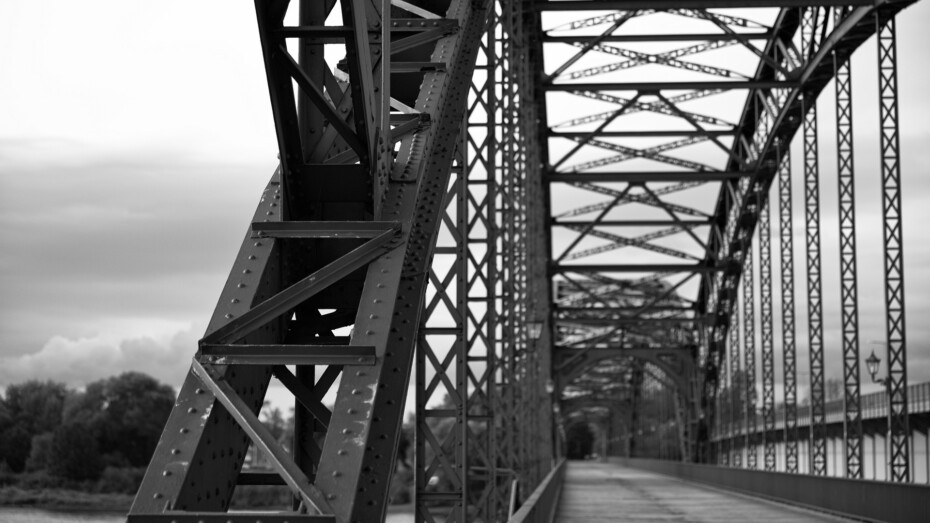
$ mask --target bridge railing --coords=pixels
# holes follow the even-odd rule
[[[517,511],[513,514],[507,523],[549,523],[554,520],[564,480],[566,460],[563,458],[552,470]]]
[[[894,523],[925,521],[930,513],[930,486],[905,483],[897,483],[753,470],[661,460],[634,458],[610,458],[610,460],[623,466],[640,469],[693,481],[821,511],[868,521],[884,521]]]
[[[889,399],[886,390],[860,396],[861,417],[863,421],[884,418],[888,416]],[[910,415],[930,413],[930,382],[918,383],[908,386],[908,411]],[[844,404],[843,399],[830,401],[825,404],[825,415],[826,423],[842,423],[844,419]],[[797,425],[802,428],[810,425],[811,419],[811,407],[806,405],[797,407]],[[722,427],[714,439],[724,439],[740,435],[745,435],[746,431],[744,426],[737,429]],[[776,430],[784,430],[784,425],[785,412],[783,407],[775,408]],[[763,432],[760,424],[755,432]],[[759,411],[756,415],[761,418],[763,412]]]

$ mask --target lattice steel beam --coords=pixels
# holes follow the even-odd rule
[[[843,352],[844,408],[844,431],[846,478],[862,479],[862,425],[860,403],[859,345],[856,232],[853,147],[853,119],[851,69],[850,58],[834,54],[835,68],[836,116],[839,214],[841,323]]]
[[[769,197],[768,192],[755,196],[759,199],[760,215],[758,227],[759,251],[761,334],[763,433],[764,457],[764,468],[767,472],[776,470],[775,411],[775,375],[773,323],[771,248],[771,231]]]
[[[538,2],[535,7],[542,11],[588,11],[630,9],[687,9],[695,7],[695,2],[687,0],[551,0]],[[874,4],[874,0],[701,0],[700,9],[723,8],[746,8],[799,7],[813,6],[852,5],[870,6]]]
[[[876,17],[878,39],[879,101],[884,255],[886,322],[888,372],[887,383],[891,413],[889,431],[891,479],[898,482],[910,481],[909,458],[909,432],[907,389],[907,360],[905,318],[903,223],[901,199],[900,147],[898,104],[896,33],[895,18],[879,12]]]
[[[804,111],[803,139],[806,248],[808,332],[809,346],[811,422],[809,456],[811,474],[826,475],[827,465],[824,368],[822,281],[820,224],[819,161],[816,99],[806,94],[803,99]],[[816,8],[807,8],[802,15],[802,54],[810,56],[815,48],[820,10]]]
[[[757,468],[756,435],[756,369],[755,346],[755,310],[754,287],[754,267],[751,243],[747,243],[744,261],[742,285],[743,291],[743,345],[745,368],[745,403],[746,429],[745,444],[747,451],[747,468],[752,469]]]
[[[798,443],[799,439],[797,421],[797,391],[795,301],[792,186],[790,152],[785,150],[778,173],[780,253],[782,332],[782,343],[785,419],[786,471],[790,473],[798,473]]]
[[[729,373],[730,377],[729,382],[730,389],[729,400],[730,430],[728,436],[732,454],[731,466],[742,467],[742,447],[738,442],[744,438],[739,437],[744,430],[744,411],[740,407],[746,399],[742,391],[747,382],[742,372],[740,336],[740,317],[738,300],[734,301],[730,322],[729,337],[730,365]]]

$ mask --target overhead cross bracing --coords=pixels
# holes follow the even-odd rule
[[[569,429],[584,423],[598,428],[599,452],[826,474],[829,439],[825,383],[829,361],[825,339],[821,199],[819,133],[828,117],[816,114],[816,98],[836,77],[842,238],[844,447],[847,476],[863,478],[855,248],[849,57],[869,37],[879,33],[882,171],[891,478],[907,482],[910,439],[903,292],[903,256],[894,15],[913,2],[685,1],[545,1],[256,0],[256,11],[281,161],[260,203],[133,508],[130,520],[375,521],[385,518],[397,463],[411,468],[416,521],[504,521],[530,509],[553,484]],[[273,440],[259,421],[262,400],[272,377],[295,395],[296,437],[288,444]],[[294,501],[285,514],[227,513],[239,485],[264,483],[287,489]],[[250,444],[272,456],[273,472],[242,468]],[[406,417],[414,420],[414,463],[397,454]],[[794,258],[793,206],[804,213],[803,257]],[[801,167],[792,173],[791,140],[802,140],[794,155]],[[797,201],[792,179],[803,180],[803,201]],[[808,410],[797,407],[803,389],[811,398]],[[799,364],[810,372],[809,386],[799,380]]]
[[[664,282],[695,307],[673,312],[662,306],[598,313],[598,320],[613,327],[577,321],[574,316],[555,315],[556,329],[584,351],[585,327],[592,341],[655,327],[657,314],[665,326],[673,316],[702,347],[702,402],[712,401],[718,385],[718,369],[725,360],[723,348],[739,296],[741,273],[751,271],[752,243],[759,217],[767,208],[767,193],[778,167],[788,155],[788,140],[813,114],[811,103],[851,52],[877,27],[872,6],[809,4],[804,9],[776,9],[777,3],[766,4],[770,9],[710,10],[706,8],[760,7],[746,2],[701,2],[698,10],[681,1],[647,5],[625,2],[569,2],[580,10],[616,10],[564,20],[569,1],[540,3],[546,70],[541,83],[547,91],[549,168],[545,173],[552,195],[552,276],[557,286],[590,286],[606,277],[628,282],[630,276]],[[772,341],[763,341],[762,363],[767,374],[766,412],[771,412]],[[746,331],[746,371],[755,376],[754,333]],[[822,412],[822,374],[815,375],[813,412]],[[816,183],[816,142],[809,142],[809,172]],[[814,294],[804,302],[818,308],[819,280],[807,278]],[[587,304],[579,306],[593,311],[606,306],[590,291]],[[815,229],[807,247],[816,263],[819,240]],[[820,369],[823,353],[811,351],[811,369]],[[770,316],[763,317],[763,339],[771,339]],[[816,184],[810,197],[809,212],[817,212]],[[745,300],[754,301],[752,280],[747,280]],[[745,312],[747,330],[755,323],[752,307]],[[825,450],[815,448],[813,458],[822,467]],[[771,249],[766,245],[762,268],[768,271]],[[768,276],[762,291],[767,300],[772,279]],[[820,269],[807,263],[809,275]],[[569,118],[563,117],[568,106],[573,109]],[[713,418],[713,408],[703,414]]]

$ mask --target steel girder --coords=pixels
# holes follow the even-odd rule
[[[396,455],[404,402],[431,259],[478,44],[487,16],[482,2],[452,0],[443,18],[401,1],[403,11],[386,2],[341,2],[343,26],[325,25],[336,2],[300,1],[297,25],[285,24],[289,1],[256,0],[256,7],[282,164],[266,190],[201,345],[132,508],[129,520],[196,521],[227,510],[236,485],[247,481],[240,469],[250,440],[269,454],[279,478],[295,495],[293,514],[221,516],[254,521],[373,521],[383,519]],[[291,455],[259,423],[257,415],[272,374],[296,395],[297,432]],[[337,42],[344,48],[346,59],[333,69],[326,63],[323,46]],[[332,411],[320,402],[337,378],[339,382]],[[334,330],[354,326],[349,336],[335,336]],[[417,74],[414,82],[404,81],[397,74]],[[297,41],[296,59],[287,43]],[[423,55],[427,60],[405,61]]]

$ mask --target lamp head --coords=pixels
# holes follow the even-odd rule
[[[528,335],[530,339],[536,340],[540,338],[542,333],[543,327],[543,322],[539,320],[533,320],[528,322],[527,326],[528,328]]]
[[[873,350],[869,357],[866,360],[867,368],[870,374],[873,381],[875,381],[879,368],[881,360],[876,356]]]

